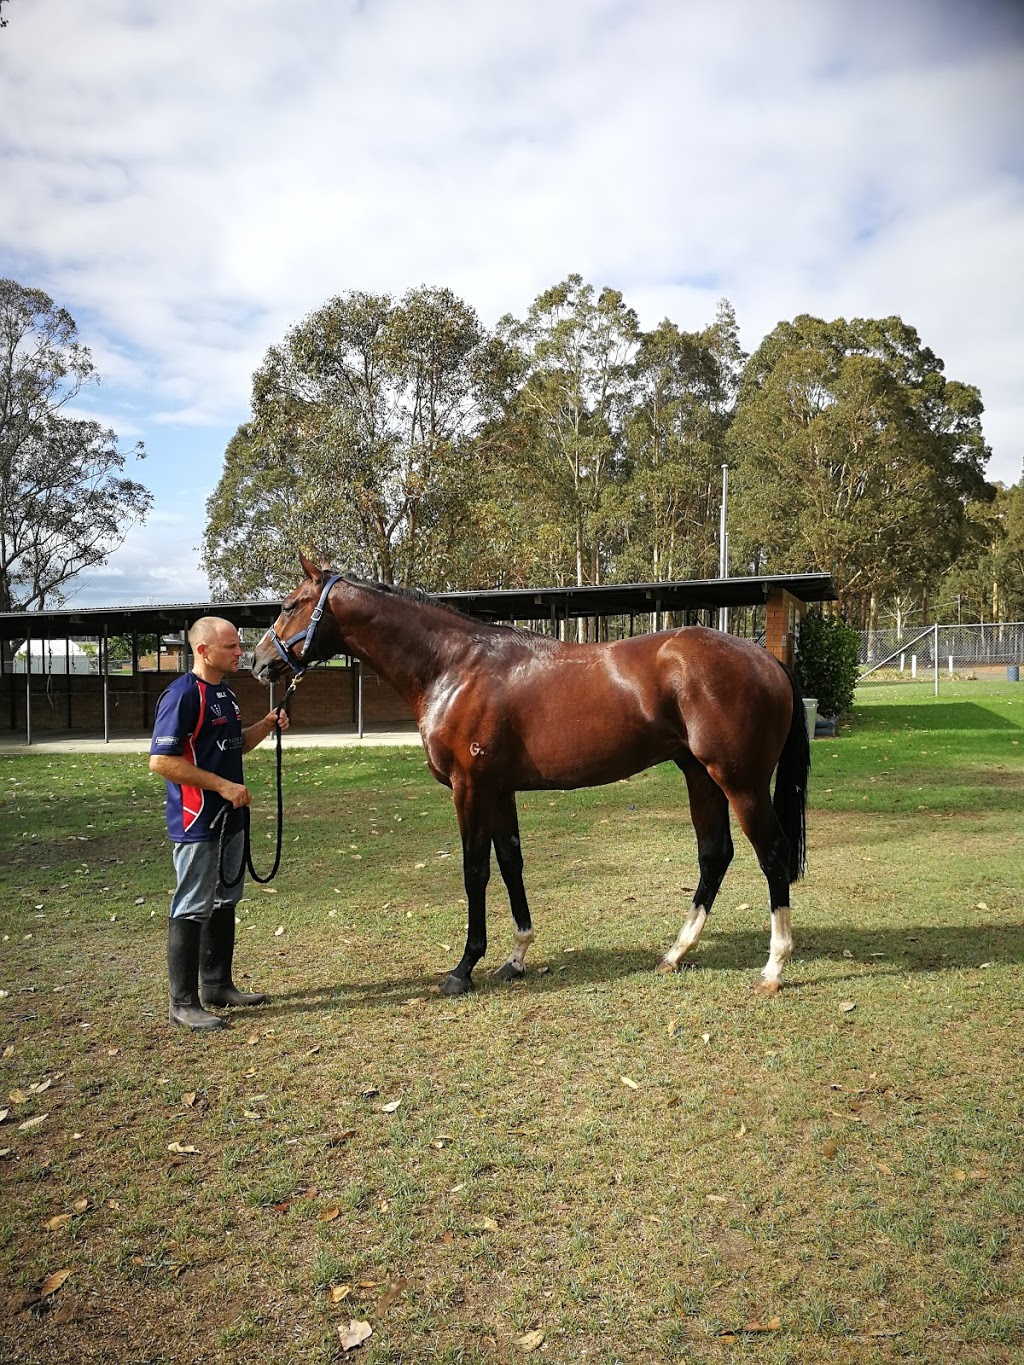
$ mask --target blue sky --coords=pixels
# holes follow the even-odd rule
[[[1024,6],[1011,0],[829,0],[515,0],[174,0],[9,0],[0,48],[0,274],[43,289],[74,315],[104,381],[81,406],[149,453],[134,473],[155,492],[154,513],[74,594],[76,604],[202,601],[209,595],[197,550],[228,437],[247,416],[251,375],[267,349],[311,309],[349,288],[399,293],[423,284],[451,287],[492,324],[571,272],[620,289],[648,327],[667,315],[685,329],[706,325],[722,296],[734,304],[747,350],[784,317],[901,315],[946,362],[947,374],[982,389],[992,479],[1019,481],[1024,450]]]

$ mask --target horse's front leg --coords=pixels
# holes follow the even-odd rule
[[[507,960],[494,974],[497,979],[507,981],[520,980],[525,974],[525,957],[534,936],[533,928],[523,880],[523,861],[516,804],[514,793],[500,799],[495,814],[493,841],[498,865],[509,896],[510,904],[516,926],[515,943]]]
[[[453,788],[462,840],[464,877],[468,908],[468,927],[466,945],[462,959],[443,981],[440,991],[446,995],[458,995],[473,990],[472,971],[486,951],[486,889],[490,874],[491,825],[486,801],[481,800],[467,785],[459,784]]]

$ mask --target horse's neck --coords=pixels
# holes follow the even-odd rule
[[[414,708],[438,676],[444,672],[465,633],[460,627],[458,618],[453,616],[450,627],[442,610],[397,594],[360,589],[355,597],[346,603],[348,610],[338,615],[341,627],[351,651],[385,680]]]

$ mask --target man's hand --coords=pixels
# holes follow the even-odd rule
[[[251,794],[245,785],[224,780],[217,789],[220,795],[231,804],[234,809],[251,805]]]
[[[288,730],[290,723],[289,717],[283,709],[279,712],[275,709],[270,711],[262,718],[243,730],[244,748],[243,752],[248,752],[266,739],[280,725],[281,731]]]

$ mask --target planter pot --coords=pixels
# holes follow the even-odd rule
[[[809,739],[813,740],[815,732],[817,709],[817,698],[805,698],[804,702],[807,730]]]

